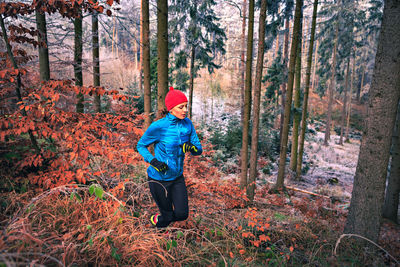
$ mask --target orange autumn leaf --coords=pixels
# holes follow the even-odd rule
[[[242,256],[245,252],[245,250],[241,249],[243,250],[239,250],[239,252]]]
[[[289,252],[293,252],[294,249],[293,246],[290,246],[289,250],[291,251]]]

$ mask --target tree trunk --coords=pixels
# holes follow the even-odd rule
[[[249,177],[249,181],[247,189],[247,196],[250,201],[254,201],[255,189],[255,183],[257,175],[257,164],[258,144],[259,130],[260,110],[260,106],[261,86],[263,66],[264,56],[265,32],[266,11],[267,7],[267,0],[262,0],[261,4],[259,22],[258,50],[256,69],[255,86],[254,94],[253,115],[253,121],[251,146],[250,167]]]
[[[141,24],[142,28],[141,31],[142,39],[141,48],[142,46],[141,52],[143,76],[144,96],[144,110],[145,120],[144,129],[147,129],[150,125],[152,121],[151,116],[151,95],[150,72],[150,49],[149,28],[150,24],[149,15],[149,0],[141,0],[141,7],[142,5],[141,14],[142,19]]]
[[[345,132],[345,127],[347,106],[348,90],[349,77],[350,65],[350,58],[348,58],[346,72],[345,80],[344,97],[342,110],[341,127],[341,132],[339,142],[340,145],[343,145],[343,140]]]
[[[39,52],[39,58],[40,80],[42,81],[46,81],[50,80],[50,71],[49,62],[48,45],[47,36],[46,21],[46,17],[44,12],[40,10],[37,6],[35,11],[36,17],[36,23],[38,32]]]
[[[247,186],[248,155],[249,133],[249,129],[251,108],[251,103],[252,99],[251,95],[252,85],[252,70],[253,48],[253,43],[254,21],[254,0],[249,0],[249,16],[248,29],[247,44],[246,65],[245,88],[244,109],[243,126],[242,137],[241,160],[241,175],[240,184],[241,188],[246,188]]]
[[[82,63],[82,10],[80,6],[79,9],[77,16],[74,20],[74,69],[75,81],[75,85],[79,86],[83,86]],[[85,112],[84,111],[84,96],[82,93],[78,93],[77,97],[76,112],[81,113]]]
[[[92,43],[93,47],[92,48],[93,70],[93,84],[96,88],[100,86],[100,61],[99,54],[100,50],[99,41],[98,20],[98,13],[97,11],[93,11],[92,16]],[[101,96],[100,94],[96,94],[94,100],[95,107],[97,112],[101,113]]]
[[[301,19],[301,15],[303,4],[303,0],[296,0],[296,5],[294,21],[291,48],[289,67],[287,88],[285,104],[284,121],[282,131],[282,136],[280,150],[280,154],[278,174],[274,190],[279,190],[284,188],[284,181],[286,160],[289,125],[291,113],[292,96],[293,92],[294,76],[295,66],[297,54],[297,47],[299,43],[299,39]]]
[[[6,47],[8,56],[9,56],[11,62],[14,69],[18,69],[18,66],[15,58],[13,54],[11,46],[9,42],[4,22],[3,16],[4,15],[0,14],[0,23],[2,31],[3,37]],[[23,103],[23,101],[21,93],[22,84],[20,74],[19,72],[17,75],[17,83],[16,90],[17,98],[19,103]],[[36,138],[33,134],[32,130],[29,129],[28,132],[31,142],[37,154],[41,154],[41,151],[38,145]],[[24,108],[20,109],[23,116],[28,116]]]
[[[317,84],[316,69],[317,71],[318,63],[318,54],[319,42],[317,39],[316,43],[315,54],[314,61],[313,76],[312,81],[311,92],[315,92],[315,88]]]
[[[350,90],[349,103],[348,101],[347,116],[346,128],[345,141],[348,142],[349,142],[349,136],[350,120],[351,116],[352,100],[353,89],[355,72],[355,51],[353,51],[353,63],[351,75]]]
[[[298,180],[301,176],[302,164],[304,149],[305,134],[307,127],[308,100],[309,96],[310,82],[311,73],[312,61],[314,42],[316,27],[316,21],[318,5],[318,0],[314,0],[313,12],[311,28],[310,41],[308,53],[305,84],[305,88],[303,100],[303,106],[301,123],[301,129],[299,145],[298,156],[296,170],[296,176]],[[317,66],[314,66],[314,70],[315,68]]]
[[[241,109],[241,124],[243,128],[244,113],[244,109],[245,85],[245,60],[246,32],[246,24],[247,4],[247,0],[243,0],[242,10],[243,10],[242,14],[243,18],[242,23],[241,47],[241,53],[240,66],[239,71],[240,69],[240,76],[239,74],[240,80],[240,86],[239,84],[241,99],[240,103]]]
[[[158,91],[157,102],[157,119],[161,118],[166,110],[165,101],[165,97],[167,93],[168,89],[168,0],[158,0],[157,3],[157,53],[158,60],[157,69],[157,87]]]
[[[283,72],[286,77],[287,75],[287,70],[288,54],[289,34],[290,29],[289,24],[289,17],[287,17],[285,23],[285,27],[284,44],[283,65]],[[283,82],[281,86],[281,108],[280,129],[280,143],[282,139],[283,122],[284,120],[285,104],[286,88],[287,82]]]
[[[366,120],[366,125],[361,144],[359,157],[355,175],[351,202],[345,228],[345,233],[351,233],[363,236],[377,243],[379,237],[384,199],[384,194],[388,163],[390,154],[391,139],[393,132],[400,95],[400,62],[397,57],[400,53],[400,5],[398,0],[387,0],[384,5],[383,16],[378,44],[372,81],[369,94],[368,113]]]
[[[399,132],[400,124],[400,105],[398,105],[396,124],[393,132],[392,141],[392,156],[390,168],[390,172],[387,183],[383,211],[383,217],[387,218],[391,220],[396,223],[398,223],[398,209],[399,205],[400,183],[400,136]]]
[[[194,78],[194,72],[195,54],[195,46],[193,43],[191,49],[190,68],[190,73],[189,92],[189,113],[188,117],[191,118],[192,116],[193,96]]]
[[[301,106],[300,105],[301,76],[302,56],[302,19],[303,15],[301,11],[300,28],[299,44],[298,47],[296,60],[295,81],[294,104],[292,136],[291,158],[290,159],[290,169],[295,172],[297,164],[298,141],[299,133],[299,127],[301,114],[299,110]]]
[[[327,117],[325,134],[324,143],[325,146],[328,146],[328,142],[330,138],[331,124],[332,111],[333,99],[333,92],[335,88],[335,84],[336,64],[336,58],[338,42],[339,28],[339,18],[336,22],[335,38],[333,51],[333,55],[331,71],[331,77],[329,86],[328,91],[328,100]],[[340,1],[339,0],[338,5],[340,5]]]
[[[357,89],[356,99],[358,103],[360,103],[361,97],[361,92],[364,84],[364,80],[366,69],[366,51],[365,54],[362,58],[361,56],[362,63],[361,70],[362,74],[361,78],[360,85]]]

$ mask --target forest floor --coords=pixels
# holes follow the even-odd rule
[[[276,173],[273,168],[271,175],[261,175],[254,202],[249,205],[244,199],[243,192],[232,179],[222,179],[225,175],[211,165],[210,156],[213,150],[205,148],[204,157],[188,157],[185,172],[190,204],[190,217],[186,220],[172,225],[167,232],[155,230],[149,223],[149,217],[158,210],[151,198],[147,185],[145,166],[141,164],[117,168],[121,172],[118,185],[65,185],[46,191],[19,193],[15,191],[0,193],[2,208],[1,220],[2,232],[0,240],[0,266],[29,265],[41,264],[55,266],[133,266],[347,266],[396,266],[400,258],[400,226],[387,221],[383,223],[379,244],[384,249],[374,249],[357,246],[352,238],[342,236],[358,155],[359,141],[354,140],[341,146],[337,144],[338,136],[332,136],[330,146],[323,146],[323,133],[316,132],[305,144],[306,165],[310,168],[301,182],[286,178],[285,184],[289,187],[299,189],[273,195],[268,191],[275,182]]]
[[[297,188],[337,199],[344,203],[349,204],[351,196],[353,181],[356,169],[359,151],[360,140],[354,139],[341,145],[339,143],[340,136],[335,135],[331,135],[331,139],[328,146],[323,145],[324,141],[324,133],[317,132],[311,139],[305,141],[304,152],[305,160],[303,164],[303,170],[305,166],[309,170],[302,176],[300,180],[296,180],[294,173],[289,173],[288,177],[285,181],[286,186]],[[260,180],[265,180],[273,184],[276,182],[277,172],[277,165],[275,164],[271,175],[263,175]]]

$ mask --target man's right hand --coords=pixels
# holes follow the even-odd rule
[[[168,165],[165,163],[160,161],[155,158],[153,159],[152,159],[150,163],[158,172],[165,173],[168,169]]]

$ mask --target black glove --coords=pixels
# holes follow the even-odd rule
[[[198,151],[197,147],[189,142],[187,142],[182,145],[182,149],[184,153],[190,152],[193,153],[197,153]]]
[[[150,163],[158,172],[162,172],[163,173],[167,171],[168,169],[168,165],[165,163],[160,161],[155,158],[153,159],[152,159]]]

